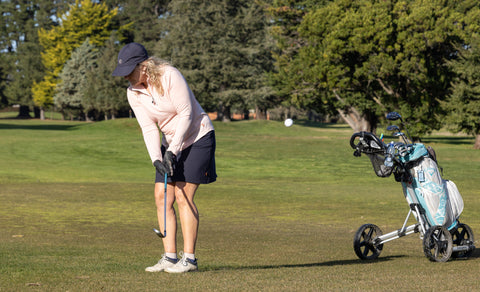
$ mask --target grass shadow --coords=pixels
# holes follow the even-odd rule
[[[347,124],[329,123],[325,123],[317,122],[306,120],[296,120],[294,123],[298,125],[314,128],[320,128],[324,129],[335,128],[350,128]]]
[[[265,265],[239,266],[213,266],[201,267],[200,271],[212,271],[235,270],[265,270],[269,269],[292,268],[297,268],[320,267],[324,267],[341,266],[350,265],[367,264],[379,262],[386,262],[398,258],[402,258],[406,256],[401,255],[396,256],[392,256],[382,257],[375,260],[362,260],[358,259],[344,260],[338,260],[316,263],[294,264]]]
[[[427,144],[432,143],[441,143],[455,145],[472,145],[472,148],[475,140],[474,137],[427,137],[421,139],[421,143]]]
[[[77,127],[77,125],[67,125],[61,124],[63,125],[53,124],[46,124],[32,125],[28,125],[10,124],[0,123],[0,130],[6,129],[7,130],[37,130],[66,131],[71,130]]]

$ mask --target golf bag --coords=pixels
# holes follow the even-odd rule
[[[365,153],[371,161],[375,174],[380,177],[388,177],[394,174],[395,180],[401,183],[404,196],[410,208],[402,228],[383,235],[379,227],[373,224],[365,224],[358,229],[354,239],[354,251],[360,259],[374,259],[378,257],[386,242],[414,233],[419,233],[424,242],[424,253],[430,260],[439,262],[446,261],[452,256],[457,257],[467,257],[475,250],[473,233],[469,226],[458,221],[464,207],[463,200],[455,184],[451,181],[443,179],[436,160],[436,155],[432,148],[419,143],[410,143],[403,133],[395,133],[395,136],[402,136],[405,142],[392,142],[385,144],[382,139],[370,132],[359,132],[353,134],[350,141],[351,148],[355,149],[354,156],[359,157]],[[418,223],[407,227],[407,223],[412,213]],[[400,117],[397,113],[394,117]]]
[[[413,144],[411,152],[399,159],[405,164],[405,170],[409,172],[409,180],[401,182],[406,200],[410,204],[414,203],[414,195],[425,213],[429,226],[441,225],[450,230],[456,226],[458,218],[463,210],[463,200],[456,186],[453,182],[442,179],[437,163],[427,150],[423,144]]]

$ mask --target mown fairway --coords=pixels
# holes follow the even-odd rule
[[[295,125],[288,129],[279,122],[257,121],[216,123],[218,182],[199,188],[196,200],[201,216],[197,255],[201,271],[182,275],[144,272],[144,268],[155,263],[162,254],[161,242],[152,231],[156,223],[153,195],[153,171],[136,120],[128,119],[91,123],[56,121],[28,121],[0,119],[0,291],[211,291],[220,290],[243,291],[415,291],[471,291],[480,288],[479,272],[480,256],[478,249],[469,260],[452,260],[446,263],[431,263],[423,254],[422,243],[417,234],[387,243],[379,259],[371,262],[359,261],[352,248],[353,234],[364,223],[376,223],[385,233],[401,227],[408,210],[400,185],[392,178],[377,178],[367,157],[355,158],[349,145],[352,130],[342,125]],[[455,182],[463,196],[465,207],[461,220],[471,226],[480,244],[480,151],[473,150],[471,138],[440,133],[423,140],[435,148],[445,176]]]

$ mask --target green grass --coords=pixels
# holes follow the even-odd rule
[[[298,123],[287,129],[281,122],[255,121],[215,123],[217,138],[217,169],[219,177],[216,183],[200,187],[196,199],[201,218],[197,254],[201,272],[182,275],[144,273],[144,268],[155,263],[162,253],[161,242],[151,230],[156,221],[153,197],[153,170],[136,121],[129,119],[91,123],[59,121],[17,120],[0,119],[0,291],[217,291],[221,290],[244,291],[392,291],[475,290],[479,288],[478,271],[480,253],[476,251],[469,260],[452,260],[446,263],[432,263],[423,255],[421,239],[414,235],[386,243],[379,260],[363,262],[355,256],[352,245],[354,232],[364,223],[375,223],[385,232],[400,228],[409,209],[394,178],[376,178],[367,157],[355,158],[349,145],[351,130],[343,125],[309,125]],[[445,176],[457,184],[465,202],[465,209],[461,219],[476,232],[480,229],[480,152],[472,149],[473,138],[436,134],[423,140],[434,146]]]

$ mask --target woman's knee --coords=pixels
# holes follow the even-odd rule
[[[184,192],[180,191],[176,191],[175,194],[175,199],[178,206],[181,207],[186,205],[190,203],[191,202],[193,202],[193,198],[189,199]]]
[[[175,199],[177,203],[177,205],[181,206],[192,205],[194,201],[194,199],[195,193],[198,187],[199,186],[195,184],[185,183],[181,182],[183,183],[177,183],[175,189]]]

